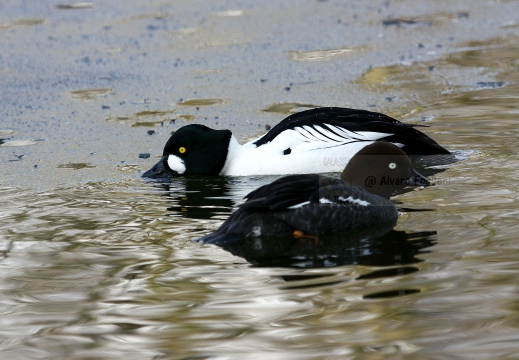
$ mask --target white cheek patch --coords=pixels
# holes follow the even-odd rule
[[[179,174],[184,174],[186,170],[185,164],[183,160],[177,156],[173,155],[169,155],[167,161],[169,168]]]

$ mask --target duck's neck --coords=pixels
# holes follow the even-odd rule
[[[222,169],[219,175],[223,175],[227,174],[230,167],[233,161],[238,155],[242,150],[242,146],[236,139],[232,134],[229,141],[227,156],[226,155],[226,160]]]

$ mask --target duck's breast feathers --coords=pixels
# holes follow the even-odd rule
[[[247,201],[240,207],[269,211],[275,211],[295,209],[309,205],[315,206],[338,205],[348,206],[349,205],[359,205],[364,206],[379,205],[386,200],[368,192],[356,185],[346,183],[339,179],[323,176],[316,174],[302,174],[283,177],[269,184],[263,186],[246,195]]]
[[[252,143],[257,147],[270,143],[291,129],[304,142],[317,142],[337,145],[347,143],[379,140],[383,139],[401,146],[406,153],[414,155],[445,154],[450,153],[426,135],[414,128],[416,125],[405,124],[386,115],[379,113],[356,109],[332,107],[325,107],[308,110],[291,115],[272,128],[268,133]]]

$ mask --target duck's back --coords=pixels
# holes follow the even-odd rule
[[[392,202],[382,197],[372,194],[358,185],[346,183],[339,179],[314,174],[288,176],[280,179],[249,194],[248,200],[243,206],[244,208],[261,209],[274,212],[274,216],[289,224],[294,228],[310,234],[333,233],[340,231],[355,231],[366,227],[370,227],[396,220],[398,216],[398,212]]]
[[[426,135],[416,129],[415,126],[402,123],[383,114],[363,110],[329,107],[309,110],[297,113],[287,117],[263,136],[246,144],[237,151],[230,151],[223,173],[227,175],[241,175],[262,174],[269,175],[284,174],[325,173],[341,171],[353,156],[367,145],[379,140],[383,140],[394,143],[410,156],[430,156],[447,155],[451,153]]]
[[[336,107],[322,107],[296,113],[289,116],[272,128],[269,132],[259,139],[253,142],[258,146],[274,140],[274,138],[287,129],[292,129],[305,126],[314,127],[324,124],[347,129],[353,133],[377,133],[390,134],[392,135],[384,139],[385,141],[403,144],[402,150],[409,155],[432,155],[449,154],[451,153],[428,136],[416,129],[417,125],[405,124],[384,114],[366,110]]]

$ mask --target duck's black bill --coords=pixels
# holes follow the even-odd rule
[[[167,167],[166,162],[168,157],[164,156],[154,165],[154,166],[142,174],[142,177],[145,178],[155,179],[168,178],[178,175],[178,174]]]
[[[415,186],[424,186],[424,187],[428,186],[432,186],[435,184],[419,173],[414,170],[411,177],[407,179],[406,184],[406,185]]]

